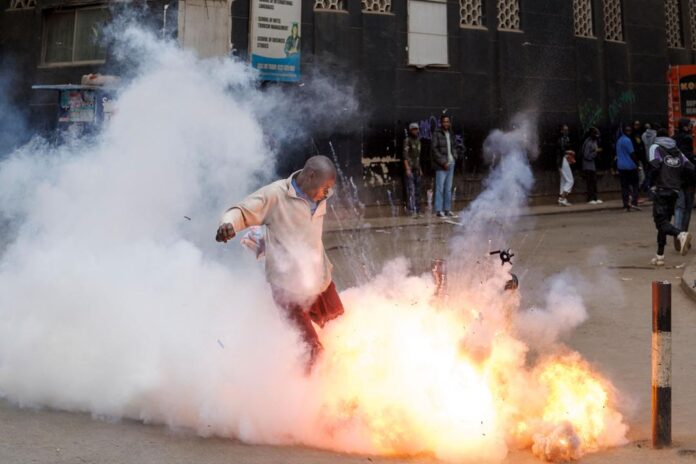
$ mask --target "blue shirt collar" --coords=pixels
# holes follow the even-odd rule
[[[312,214],[314,214],[318,206],[318,203],[311,200],[301,189],[297,183],[294,176],[291,181],[291,184],[294,189],[296,193],[297,197],[303,199],[309,203],[310,209]]]

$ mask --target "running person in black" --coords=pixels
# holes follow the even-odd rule
[[[674,235],[679,253],[684,256],[688,251],[692,235],[688,232],[677,229],[671,222],[679,192],[685,186],[693,183],[695,167],[676,146],[674,140],[661,138],[658,142],[654,157],[651,162],[651,172],[653,189],[653,217],[657,231],[657,254],[651,261],[652,265],[660,266],[664,265],[664,250],[668,235]]]

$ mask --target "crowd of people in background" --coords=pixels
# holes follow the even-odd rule
[[[605,153],[599,129],[594,126],[588,129],[580,143],[573,142],[568,124],[561,125],[556,148],[556,164],[560,180],[558,204],[563,207],[573,206],[569,199],[575,185],[574,169],[584,177],[586,188],[586,202],[591,205],[602,204],[603,200],[598,197],[598,165],[609,166],[608,171],[619,177],[623,207],[626,212],[639,211],[647,201],[652,201],[653,218],[657,232],[657,252],[651,263],[658,266],[664,265],[664,250],[668,236],[674,237],[674,250],[685,255],[690,248],[691,235],[689,228],[696,190],[696,173],[691,120],[684,118],[679,121],[671,138],[667,130],[656,123],[642,125],[639,120],[622,126],[613,138],[612,154]],[[418,123],[410,123],[403,145],[403,166],[405,178],[406,209],[413,218],[423,217],[420,199],[424,181],[423,159],[429,159],[434,176],[433,191],[432,211],[436,217],[445,219],[458,217],[453,211],[453,182],[456,163],[462,158],[464,148],[456,143],[449,116],[443,113],[430,139],[429,152],[424,152]]]
[[[685,255],[690,248],[691,235],[688,231],[696,188],[696,175],[691,121],[686,118],[679,120],[673,138],[658,124],[642,124],[638,121],[623,126],[617,136],[610,170],[619,176],[623,209],[628,212],[641,210],[640,205],[651,199],[653,208],[653,218],[657,232],[657,252],[651,263],[658,266],[664,265],[664,250],[668,236],[673,236],[675,250]],[[603,155],[599,130],[593,126],[587,132],[580,148],[581,169],[585,178],[587,201],[590,205],[602,203],[597,195],[597,160]],[[561,125],[557,147],[557,165],[560,181],[559,206],[572,206],[568,198],[575,184],[572,167],[576,162],[576,154],[567,125]]]

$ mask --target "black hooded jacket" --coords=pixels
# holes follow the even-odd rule
[[[652,168],[651,175],[653,183],[659,192],[677,192],[685,186],[694,184],[694,175],[695,169],[694,164],[677,148],[676,143],[668,138],[666,142],[658,142],[658,147],[655,151],[655,156],[651,163]]]

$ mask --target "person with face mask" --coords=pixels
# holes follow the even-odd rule
[[[303,169],[292,174],[289,178],[276,181],[260,189],[226,211],[217,230],[216,241],[226,243],[246,228],[265,225],[264,246],[266,278],[271,287],[274,301],[300,333],[307,346],[307,370],[311,370],[323,348],[313,324],[320,327],[344,313],[343,306],[332,279],[332,266],[325,252],[322,239],[323,223],[327,200],[331,195],[336,181],[336,169],[329,157],[315,156],[308,159]]]

